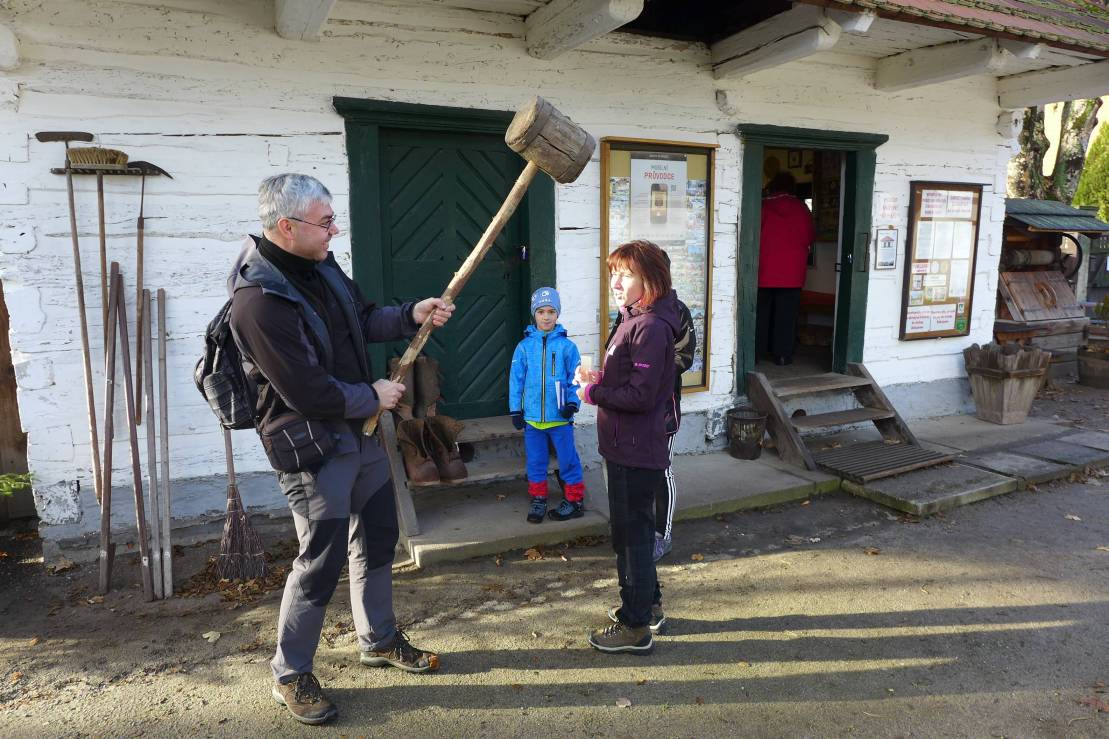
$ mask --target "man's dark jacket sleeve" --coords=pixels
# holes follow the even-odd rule
[[[365,383],[345,383],[333,378],[321,364],[313,342],[307,336],[298,308],[288,300],[250,289],[237,296],[233,305],[231,323],[240,346],[289,407],[306,417],[337,420],[368,417],[377,413],[378,405],[376,394],[370,385]]]

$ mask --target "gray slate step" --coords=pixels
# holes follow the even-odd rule
[[[1030,484],[1038,484],[1066,477],[1073,470],[1072,466],[1060,464],[1039,458],[1007,451],[995,451],[975,454],[958,459],[963,463],[1019,479],[1024,487]]]
[[[1013,452],[1075,466],[1080,468],[1089,465],[1101,466],[1109,463],[1109,451],[1089,447],[1064,439],[1041,441],[1013,448]]]
[[[916,515],[927,515],[1010,492],[1019,488],[1017,479],[966,464],[952,463],[915,471],[862,484],[844,480],[842,484],[844,490],[900,511]]]

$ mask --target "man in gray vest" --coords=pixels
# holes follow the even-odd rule
[[[329,191],[316,179],[302,174],[283,174],[265,179],[258,190],[262,237],[249,237],[229,279],[232,331],[259,392],[255,420],[262,433],[307,421],[324,435],[317,450],[333,447],[300,470],[279,472],[279,483],[291,508],[300,548],[286,583],[277,628],[277,650],[271,664],[275,682],[271,695],[303,723],[320,724],[338,715],[313,674],[313,659],[318,646],[326,606],[335,591],[343,564],[348,562],[352,608],[362,664],[423,672],[438,669],[438,655],[414,647],[396,626],[392,603],[392,564],[399,533],[388,459],[375,438],[360,433],[364,420],[381,410],[393,408],[406,388],[386,379],[373,380],[365,344],[411,337],[429,315],[436,326],[444,325],[455,308],[434,297],[396,307],[378,307],[365,301],[357,285],[340,269],[328,244],[338,232]],[[268,444],[266,450],[276,468],[285,467]]]

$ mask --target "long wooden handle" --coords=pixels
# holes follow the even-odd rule
[[[102,308],[103,328],[103,335],[106,340],[109,329],[108,313],[110,309],[108,303],[108,270],[106,244],[106,235],[103,174],[97,174],[97,183],[98,220],[99,230],[99,252]]]
[[[75,273],[75,289],[80,320],[80,334],[82,350],[83,368],[86,395],[87,417],[89,427],[95,496],[99,505],[102,499],[102,492],[101,488],[102,476],[93,384],[83,279],[81,260],[76,218],[73,178],[67,155],[66,175],[72,248]]]
[[[136,269],[136,344],[135,348],[136,360],[135,385],[136,399],[136,424],[141,425],[143,420],[143,411],[144,363],[143,357],[145,348],[142,328],[144,319],[143,289],[144,251],[144,219],[141,213],[137,220]]]
[[[112,567],[114,556],[114,547],[110,538],[114,423],[114,414],[117,319],[116,310],[118,294],[121,289],[118,263],[112,262],[111,267],[109,295],[108,299],[107,340],[105,351],[105,389],[104,446],[101,485],[101,520],[99,563],[99,593],[106,594],[110,588]]]
[[[228,482],[229,486],[233,486],[236,484],[235,477],[234,462],[232,442],[232,438],[230,432],[227,428],[223,428],[223,432]]]
[[[517,179],[513,187],[476,245],[451,280],[441,297],[445,303],[451,304],[467,283],[517,208],[531,182],[541,169],[530,160]],[[435,327],[432,320],[435,311],[431,311],[400,359],[390,380],[394,382],[400,382],[415,361]],[[363,427],[363,433],[368,436],[375,433],[381,410],[372,417],[367,419]]]

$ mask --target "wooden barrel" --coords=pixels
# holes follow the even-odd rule
[[[519,108],[505,134],[505,142],[513,150],[546,172],[560,183],[569,183],[576,180],[593,154],[596,144],[594,138],[587,132],[557,110],[551,103],[538,96]]]

